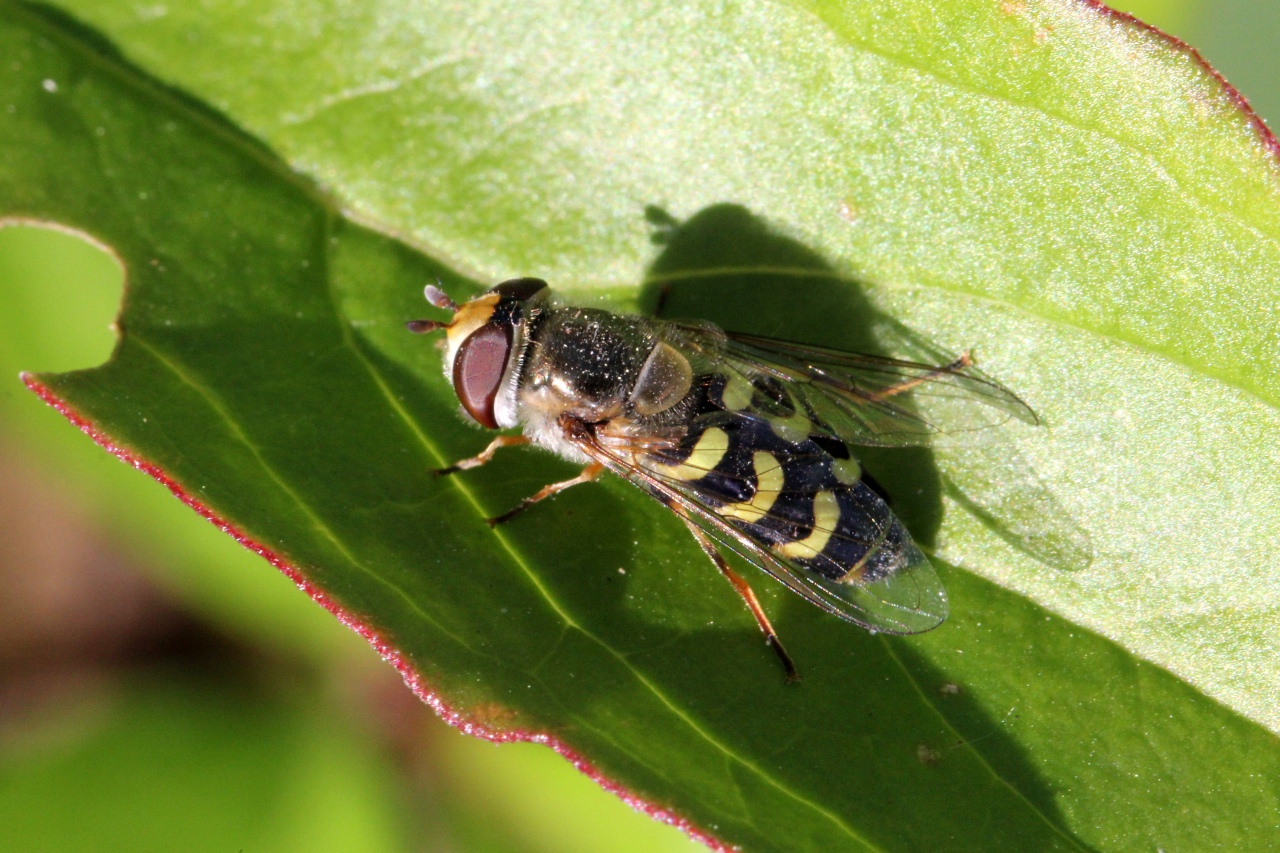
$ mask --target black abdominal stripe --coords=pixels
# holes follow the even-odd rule
[[[645,457],[644,467],[669,480],[679,481],[703,503],[751,539],[766,545],[773,553],[831,582],[864,585],[908,568],[915,550],[908,534],[881,497],[864,482],[861,467],[844,443],[817,430],[810,414],[797,408],[782,384],[769,377],[756,377],[749,383],[738,375],[698,377],[706,395],[679,446]]]

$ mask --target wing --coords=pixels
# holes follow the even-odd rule
[[[724,404],[726,409],[764,410],[772,417],[804,416],[822,433],[854,445],[905,446],[928,444],[940,435],[962,433],[998,425],[1013,417],[1035,425],[1037,417],[1018,397],[977,370],[966,354],[947,365],[935,366],[799,344],[757,336],[718,332],[713,328],[673,323],[672,335],[679,344],[725,374],[727,382]]]
[[[778,437],[767,420],[743,413],[712,412],[696,417],[680,444],[684,449],[656,453],[651,435],[615,424],[583,432],[574,441],[589,456],[686,515],[716,541],[825,610],[874,631],[905,634],[924,632],[940,624],[948,614],[947,597],[931,565],[881,498],[859,479],[841,483],[834,473],[832,455],[812,441],[795,444]]]

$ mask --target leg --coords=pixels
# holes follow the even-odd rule
[[[671,282],[662,282],[659,286],[658,295],[653,312],[653,316],[659,318],[664,316],[668,299],[671,291]]]
[[[689,519],[685,514],[677,509],[677,512],[688,527],[703,550],[721,572],[733,585],[735,589],[745,602],[765,636],[766,644],[770,646],[780,659],[786,673],[787,683],[799,682],[800,677],[790,657],[781,644],[777,635],[748,583],[730,568],[706,533]]]
[[[548,485],[507,512],[499,516],[486,520],[491,527],[509,520],[536,503],[553,496],[575,485],[590,482],[598,478],[603,471],[603,466],[598,463],[592,463],[584,468],[578,476],[572,479]]]
[[[522,436],[500,436],[494,439],[486,449],[476,456],[461,460],[453,465],[444,468],[434,470],[434,476],[443,476],[478,467],[490,461],[498,449],[505,447],[517,446],[529,443],[529,439]]]
[[[951,363],[916,378],[905,380],[895,385],[890,386],[874,394],[868,395],[872,401],[879,401],[906,392],[935,377],[960,370],[973,364],[972,358],[968,352],[964,352]]]

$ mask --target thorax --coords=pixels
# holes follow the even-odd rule
[[[566,415],[585,423],[618,429],[639,428],[677,406],[690,390],[692,372],[687,359],[664,338],[661,322],[635,315],[620,315],[589,308],[550,308],[531,326],[514,383],[516,419],[531,440],[569,459],[581,461],[586,457],[562,436],[559,421]]]

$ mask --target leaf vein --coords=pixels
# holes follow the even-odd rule
[[[374,80],[351,86],[320,98],[316,102],[297,111],[284,113],[280,118],[280,123],[285,126],[296,126],[311,122],[321,114],[349,102],[366,97],[394,92],[404,85],[421,79],[435,72],[463,63],[470,57],[464,53],[444,53],[399,77]]]
[[[271,481],[293,502],[309,521],[313,529],[320,533],[347,562],[381,585],[393,591],[408,607],[436,629],[473,653],[488,657],[474,648],[462,638],[450,631],[429,615],[400,587],[375,572],[352,554],[333,531],[298,493],[278,474],[213,393],[184,370],[172,359],[137,335],[132,335],[134,342],[169,370],[182,382],[198,394],[226,425],[234,439],[247,449]]]
[[[891,642],[883,634],[878,637],[891,659],[899,669],[924,706],[934,713],[948,731],[954,735],[958,741],[991,776],[996,782],[1006,789],[1044,822],[1047,827],[1073,847],[1083,853],[1090,853],[1089,849],[1083,845],[1053,821],[1015,786],[996,771],[973,745],[971,741],[957,731],[946,716],[928,696],[922,688],[917,680],[898,655]]]

